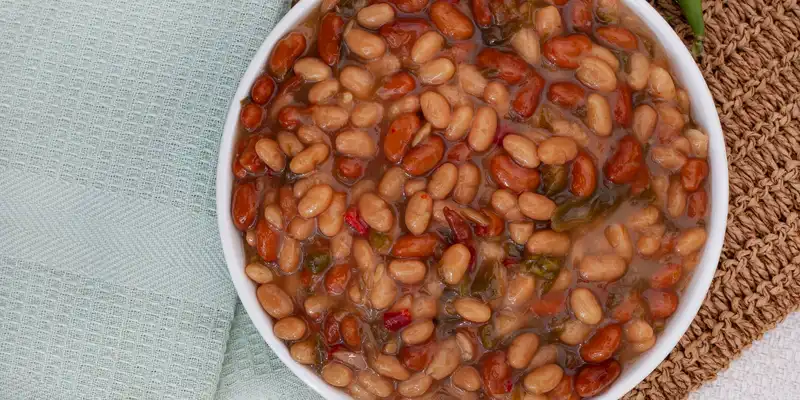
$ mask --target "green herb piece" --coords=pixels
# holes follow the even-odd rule
[[[496,297],[498,292],[497,288],[496,269],[498,268],[502,268],[498,262],[485,262],[480,267],[471,286],[471,294],[480,294],[483,299],[491,299]]]
[[[566,167],[563,165],[545,165],[541,167],[541,172],[545,195],[550,196],[557,194],[565,189],[567,185],[568,175]]]
[[[487,324],[480,327],[478,332],[480,340],[482,344],[485,349],[493,349],[497,344],[494,338],[492,326]]]
[[[621,203],[625,196],[626,187],[619,187],[609,190],[602,190],[595,193],[593,197],[587,198],[578,198],[570,200],[557,207],[551,220],[551,225],[552,229],[558,232],[564,232],[590,223],[600,216],[606,215],[614,211]]]
[[[331,262],[331,256],[327,253],[311,253],[306,256],[305,263],[305,267],[314,274],[318,274],[324,272],[329,266]]]
[[[381,254],[386,254],[389,252],[391,245],[391,241],[388,235],[384,234],[373,229],[370,231],[368,240],[371,247]]]
[[[521,270],[526,273],[535,275],[536,276],[548,280],[552,280],[557,277],[563,265],[563,259],[544,255],[533,255],[522,262]]]

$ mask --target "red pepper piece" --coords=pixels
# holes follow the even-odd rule
[[[403,309],[403,310],[395,312],[385,312],[383,316],[384,324],[385,328],[390,331],[395,332],[410,324],[411,322],[411,318],[410,313],[407,309]]]
[[[369,228],[365,221],[359,216],[358,210],[356,206],[352,206],[345,212],[345,222],[355,231],[360,235],[365,236],[368,232]]]
[[[457,242],[461,243],[472,239],[472,233],[469,227],[460,214],[452,210],[448,206],[443,209],[444,216]]]

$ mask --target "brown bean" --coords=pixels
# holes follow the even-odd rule
[[[440,263],[439,272],[444,282],[450,285],[455,285],[459,283],[469,267],[471,260],[471,254],[469,249],[464,244],[456,243],[445,250],[441,258]]]
[[[470,18],[452,4],[447,2],[440,1],[432,4],[429,9],[430,17],[435,26],[446,36],[452,39],[459,40],[469,39],[474,34],[474,27]]]
[[[388,130],[385,134],[383,149],[387,159],[391,162],[395,163],[400,161],[405,155],[408,150],[411,141],[414,135],[419,129],[421,125],[420,119],[415,114],[409,113],[401,115],[391,123]]]
[[[444,154],[445,146],[443,139],[439,136],[434,135],[430,136],[419,145],[410,150],[402,160],[402,167],[407,173],[413,176],[421,176],[426,174],[434,168],[441,160]]]
[[[471,392],[478,391],[481,387],[481,378],[479,372],[472,366],[461,366],[452,374],[452,381],[455,386],[466,391]]]
[[[359,24],[364,27],[370,29],[377,29],[384,25],[393,21],[395,17],[395,12],[391,5],[384,3],[378,3],[380,4],[375,4],[365,7],[358,11],[356,17]]]
[[[291,171],[297,174],[305,174],[313,171],[316,167],[327,159],[329,153],[329,149],[327,145],[323,143],[317,143],[305,149],[292,159],[289,165]]]
[[[570,138],[557,136],[549,138],[539,144],[538,149],[538,156],[542,163],[552,165],[562,165],[572,160],[577,156],[578,152],[577,144]]]
[[[576,319],[570,319],[563,324],[562,330],[558,337],[560,341],[568,345],[574,346],[583,342],[590,334],[593,328],[593,325],[588,325]]]
[[[458,175],[456,184],[452,196],[457,203],[464,204],[470,204],[477,194],[481,179],[480,169],[473,162],[468,162],[458,166]]]
[[[258,140],[255,145],[255,150],[260,160],[265,164],[273,171],[279,172],[282,171],[286,164],[286,158],[278,145],[278,143],[273,140],[266,138]]]
[[[415,345],[423,343],[429,339],[434,331],[435,327],[433,323],[430,319],[424,319],[415,321],[401,331],[401,337],[405,345]]]
[[[438,343],[436,351],[434,352],[431,360],[427,367],[426,371],[428,375],[437,380],[440,380],[451,375],[460,364],[461,354],[455,339],[449,339]]]
[[[546,39],[552,36],[557,35],[562,32],[562,19],[559,10],[554,6],[550,5],[536,10],[534,18],[534,23],[536,30],[540,36]]]
[[[432,215],[433,201],[430,195],[422,191],[413,194],[406,207],[405,214],[405,223],[408,230],[415,235],[420,235],[426,231]]]
[[[380,103],[370,102],[363,102],[356,105],[351,114],[350,120],[353,126],[360,128],[369,128],[378,124],[383,119],[383,107]]]
[[[611,109],[606,98],[596,93],[591,93],[587,99],[587,104],[586,125],[599,136],[606,137],[610,135],[612,130],[613,124],[611,117]]]
[[[693,228],[690,228],[684,231],[677,237],[674,248],[675,252],[679,255],[684,256],[688,256],[700,250],[705,243],[707,236],[705,229],[701,227],[697,227]]]
[[[518,197],[508,190],[503,189],[494,191],[490,200],[492,207],[501,217],[508,221],[517,221],[523,219],[523,216],[519,207],[517,198]]]
[[[309,365],[316,364],[317,360],[316,341],[313,339],[308,339],[303,341],[292,344],[290,348],[290,354],[293,359],[300,364]]]
[[[602,392],[619,377],[621,369],[619,362],[615,360],[609,360],[601,364],[594,364],[586,365],[579,370],[575,380],[575,392],[582,397],[592,397]]]
[[[647,143],[649,139],[652,135],[656,127],[657,115],[654,109],[648,105],[644,104],[636,107],[634,111],[632,129],[637,138],[643,143]]]
[[[628,83],[632,90],[638,91],[644,89],[647,84],[650,73],[650,61],[647,56],[636,51],[635,53],[631,54],[629,58],[628,68],[629,68],[627,79]]]
[[[615,254],[608,254],[604,255],[593,255],[585,256],[580,262],[578,270],[580,278],[586,281],[603,282],[612,282],[622,277],[626,271],[626,263],[623,258]]]
[[[581,346],[580,353],[584,361],[592,363],[599,363],[610,359],[619,347],[621,342],[622,332],[620,325],[616,324],[611,324],[598,329],[592,337],[585,343]]]
[[[343,364],[336,362],[330,362],[324,366],[320,372],[321,375],[326,382],[336,387],[347,387],[353,382],[354,374],[352,370]]]
[[[289,236],[297,240],[302,241],[307,239],[313,234],[316,227],[316,221],[313,219],[305,219],[301,217],[296,217],[289,223],[286,230]]]
[[[438,129],[443,129],[447,127],[451,119],[451,113],[450,106],[444,97],[438,93],[431,91],[423,93],[420,97],[420,106],[424,115],[426,120],[430,122],[432,126]]]
[[[386,202],[374,193],[364,193],[358,201],[358,205],[360,214],[367,224],[374,229],[380,232],[388,232],[391,228],[394,222],[394,217],[392,211]]]
[[[564,233],[560,233],[550,230],[541,230],[533,233],[526,244],[526,249],[529,253],[550,255],[559,257],[566,256],[569,251],[571,242],[568,234]]]
[[[655,97],[666,100],[673,100],[676,95],[676,88],[672,77],[667,70],[659,66],[655,65],[650,68],[647,84],[649,93]]]
[[[613,224],[606,227],[604,233],[608,242],[617,254],[630,264],[633,256],[633,244],[625,226],[621,224]]]
[[[372,94],[375,82],[373,75],[367,70],[359,66],[349,65],[342,69],[339,75],[341,86],[353,93],[357,98],[364,99],[369,99]]]
[[[292,299],[278,286],[271,283],[259,285],[257,292],[257,297],[263,309],[271,316],[276,319],[282,319],[292,314],[294,309]]]
[[[291,32],[284,37],[277,43],[270,56],[268,63],[268,67],[273,76],[281,80],[283,79],[295,61],[306,49],[306,40],[304,35],[299,32]]]
[[[527,391],[536,394],[543,394],[555,388],[561,380],[564,373],[562,368],[555,364],[547,364],[533,370],[524,377],[523,385]]]
[[[305,218],[313,218],[324,212],[331,204],[333,196],[333,190],[330,185],[324,184],[318,184],[309,189],[308,191],[298,203],[298,211],[301,216]]]
[[[463,138],[468,132],[471,126],[473,117],[473,109],[471,105],[463,105],[455,108],[452,114],[450,123],[445,130],[445,138],[451,141],[457,141]]]
[[[510,105],[510,95],[505,85],[497,81],[493,81],[488,83],[484,91],[483,96],[484,101],[495,110],[498,115],[502,117],[506,116],[508,113]]]
[[[421,83],[428,85],[440,85],[446,83],[455,75],[456,67],[450,59],[446,58],[438,58],[422,64],[417,72],[417,75]]]
[[[595,325],[601,322],[603,318],[603,313],[602,308],[594,294],[589,289],[583,288],[577,288],[572,291],[570,298],[570,306],[576,318],[582,322],[591,325]]]
[[[539,166],[540,161],[536,144],[531,140],[523,136],[515,134],[509,134],[503,138],[502,146],[516,162],[523,167],[528,168],[535,168]]]
[[[533,29],[529,28],[520,28],[512,37],[510,43],[513,49],[528,63],[532,65],[538,65],[540,58],[540,42],[539,37]]]
[[[518,201],[519,207],[523,215],[534,220],[545,221],[550,220],[556,208],[556,204],[546,196],[530,192],[525,192],[519,195]]]
[[[387,202],[394,202],[401,199],[403,194],[403,186],[407,178],[404,171],[399,167],[395,166],[386,170],[378,185],[378,192]]]
[[[672,178],[670,181],[667,194],[667,210],[670,216],[677,218],[685,213],[687,201],[687,195],[679,179]]]
[[[358,371],[357,378],[358,383],[366,390],[373,395],[380,397],[388,397],[394,390],[394,386],[392,382],[369,370]]]
[[[479,107],[475,113],[467,140],[468,143],[473,150],[480,152],[488,150],[494,139],[497,128],[497,113],[493,108],[484,106],[485,107]]]
[[[433,382],[433,378],[424,373],[420,372],[410,377],[409,379],[399,383],[397,387],[397,390],[400,395],[411,398],[415,398],[421,396],[427,392]]]
[[[652,326],[644,320],[640,318],[635,318],[627,323],[623,328],[626,339],[630,342],[647,342],[655,337],[654,331]]]
[[[488,84],[487,80],[473,64],[458,64],[457,79],[460,87],[467,93],[480,98],[482,96],[486,86]]]
[[[537,350],[539,345],[539,339],[537,335],[533,333],[523,333],[513,339],[508,349],[508,362],[511,367],[518,369],[524,369],[529,364]]]
[[[270,268],[260,263],[249,263],[245,268],[245,274],[253,281],[260,284],[273,282],[275,275]]]
[[[578,80],[589,88],[603,92],[613,92],[617,87],[617,80],[615,72],[605,61],[596,57],[590,56],[583,59],[580,63],[575,75]]]
[[[347,195],[346,193],[335,192],[332,197],[331,202],[326,210],[318,216],[318,223],[320,232],[326,236],[332,237],[340,232],[344,221],[344,212],[346,211]]]
[[[298,340],[304,336],[307,330],[306,323],[301,318],[290,316],[281,319],[274,324],[273,331],[278,338],[289,341]]]

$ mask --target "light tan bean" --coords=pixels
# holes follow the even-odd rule
[[[379,398],[368,391],[363,387],[357,383],[352,383],[349,387],[349,392],[353,399],[358,400],[376,400]]]
[[[377,144],[370,134],[362,130],[350,129],[339,133],[336,137],[335,142],[335,147],[337,151],[348,156],[366,159],[370,159],[374,157],[377,152]]]
[[[692,150],[691,144],[686,137],[679,136],[672,139],[669,145],[681,153],[685,155],[691,154]]]
[[[348,48],[357,56],[365,60],[374,60],[383,55],[386,51],[386,45],[384,41],[380,36],[359,28],[354,25],[356,21],[351,21],[345,29],[343,37]]]
[[[533,333],[523,333],[513,339],[508,349],[508,362],[511,367],[517,369],[524,369],[529,364],[537,350],[539,345],[539,337]]]
[[[451,79],[455,74],[456,69],[452,61],[447,58],[439,58],[423,63],[417,72],[417,75],[421,83],[427,85],[440,85],[445,83]]]
[[[369,370],[363,370],[358,372],[357,376],[357,380],[360,385],[369,392],[378,397],[387,397],[395,390],[392,382]]]
[[[585,256],[580,262],[578,271],[581,279],[594,282],[610,282],[618,279],[624,275],[626,271],[626,263],[623,258],[615,254],[609,254],[605,255],[593,255]]]
[[[497,337],[504,337],[510,335],[522,327],[526,322],[528,317],[524,313],[507,311],[499,311],[497,314],[493,322],[493,328],[494,332]]]
[[[523,136],[515,134],[510,134],[505,136],[502,143],[504,149],[508,152],[512,159],[522,166],[528,168],[535,168],[539,166],[540,162],[538,155],[537,147],[535,143],[529,139]]]
[[[591,93],[587,99],[587,104],[586,125],[599,136],[606,137],[610,135],[613,127],[613,123],[611,117],[611,111],[610,106],[606,98],[596,93]]]
[[[619,61],[616,56],[608,49],[602,46],[593,43],[589,54],[600,59],[604,61],[615,71],[619,70],[620,65]]]
[[[656,337],[654,336],[649,339],[639,342],[633,342],[628,345],[634,352],[638,353],[642,353],[648,350],[653,347],[656,341]]]
[[[488,81],[474,65],[462,63],[458,65],[457,80],[461,88],[468,94],[478,97],[482,96]]]
[[[461,360],[467,362],[473,360],[477,352],[477,345],[473,339],[472,335],[463,330],[458,330],[455,337],[455,340],[460,352]]]
[[[472,102],[466,94],[458,87],[454,85],[450,84],[444,84],[436,87],[436,91],[446,98],[449,104],[454,107],[458,107],[466,105],[472,105]]]
[[[275,275],[270,268],[260,263],[249,263],[245,268],[245,274],[253,281],[260,284],[269,283],[275,279]]]
[[[394,202],[401,199],[403,195],[403,186],[408,178],[402,168],[395,166],[388,169],[384,174],[378,185],[378,192],[387,202]]]
[[[367,70],[358,66],[350,65],[343,68],[340,73],[339,78],[341,85],[346,89],[353,93],[357,98],[364,99],[369,99],[372,94],[375,80],[372,74]]]
[[[652,96],[666,100],[671,100],[675,99],[676,93],[676,88],[672,77],[667,70],[659,66],[655,65],[650,68],[647,84],[648,90]]]
[[[419,283],[424,279],[427,269],[426,264],[419,260],[401,259],[394,260],[389,263],[389,274],[397,281],[404,284],[411,285]]]
[[[351,122],[353,126],[360,128],[369,128],[378,124],[382,120],[384,111],[383,107],[381,104],[373,102],[361,102],[356,105],[351,114]]]
[[[495,211],[503,218],[508,221],[518,221],[524,218],[518,205],[517,196],[507,189],[501,189],[493,192],[491,196],[490,203]]]
[[[633,132],[638,139],[643,143],[647,143],[655,130],[657,119],[657,115],[654,109],[648,105],[644,104],[636,107],[634,111],[632,127]]]
[[[399,71],[402,66],[399,58],[390,52],[386,52],[383,56],[377,59],[367,62],[365,66],[376,78],[391,75]]]
[[[362,179],[350,188],[350,203],[357,203],[361,196],[362,195],[367,192],[375,191],[377,187],[376,183],[372,180],[368,179]]]
[[[422,35],[415,41],[411,51],[411,59],[418,64],[423,64],[433,59],[443,47],[445,43],[445,38],[435,31],[428,31]]]
[[[529,28],[522,28],[513,35],[510,42],[512,47],[517,53],[521,57],[527,62],[532,65],[538,65],[540,58],[540,44],[539,37],[533,29]]]
[[[543,394],[550,391],[556,387],[561,380],[564,373],[562,368],[555,364],[547,364],[535,369],[524,377],[523,385],[528,392],[535,394]]]
[[[325,144],[327,136],[321,129],[314,125],[304,125],[300,127],[299,126],[297,136],[301,143],[306,145],[321,144]]]
[[[386,202],[374,193],[366,193],[361,196],[358,203],[360,214],[367,224],[374,229],[380,232],[388,232],[391,228],[394,222],[394,217],[392,211]]]
[[[631,214],[627,222],[630,228],[636,231],[642,231],[648,227],[659,222],[661,215],[659,209],[651,205],[643,208]]]
[[[687,157],[682,153],[676,149],[670,146],[654,146],[650,151],[651,158],[661,167],[674,172],[679,170],[687,162]]]
[[[596,297],[589,289],[583,288],[577,288],[572,291],[570,298],[570,306],[576,318],[586,324],[595,325],[601,322],[603,318],[603,310]]]
[[[317,184],[309,189],[307,193],[302,197],[298,203],[298,211],[301,216],[305,218],[313,218],[324,212],[331,204],[333,196],[333,190],[329,184]]]
[[[438,129],[443,129],[447,127],[451,119],[451,113],[450,106],[442,95],[436,92],[429,91],[424,93],[420,97],[420,106],[424,115],[426,120],[431,123],[432,126]]]
[[[505,85],[497,81],[492,81],[487,84],[484,91],[483,96],[484,101],[490,106],[494,108],[497,114],[502,117],[505,117],[508,113],[510,105],[510,95]]]
[[[317,105],[312,108],[312,119],[315,125],[325,131],[332,132],[340,129],[347,124],[349,118],[349,114],[347,110],[341,107],[332,105]]]
[[[314,365],[317,361],[316,341],[313,339],[308,339],[303,341],[292,344],[290,348],[290,354],[295,361],[301,364],[308,365]]]
[[[248,230],[245,236],[245,240],[248,245],[252,247],[256,246],[256,239],[257,241],[255,229]]]
[[[538,156],[542,163],[552,165],[562,165],[572,160],[577,156],[578,150],[576,142],[570,138],[566,137],[556,136],[547,139],[540,143],[538,147]]]
[[[500,243],[492,241],[480,241],[478,247],[478,255],[484,260],[488,261],[495,260],[499,261],[503,260],[506,256],[506,251]]]
[[[406,182],[403,189],[405,194],[406,198],[411,198],[417,193],[425,190],[427,186],[427,182],[425,178],[419,178],[415,179],[411,179]]]
[[[661,241],[661,237],[649,236],[640,236],[637,242],[637,249],[640,255],[646,257],[650,256],[654,254],[660,249]]]
[[[676,102],[680,110],[684,114],[690,114],[691,110],[691,102],[688,95],[687,91],[683,89],[678,88],[676,92]]]
[[[441,223],[447,223],[444,217],[443,208],[447,207],[455,211],[460,211],[460,206],[452,200],[435,200],[433,204],[433,212],[432,216],[435,221]]]
[[[655,196],[655,200],[654,205],[663,208],[666,206],[667,190],[668,192],[669,181],[668,177],[663,175],[657,175],[651,177],[651,188]]]
[[[702,158],[706,158],[708,155],[708,144],[709,140],[707,135],[701,131],[696,129],[687,129],[684,135],[688,140],[691,146],[692,153],[695,157]]]
[[[487,322],[491,317],[491,308],[483,302],[479,300],[471,298],[460,298],[455,300],[453,304],[456,311],[462,318],[469,321],[479,323]]]
[[[474,150],[480,152],[487,151],[493,142],[497,126],[497,112],[491,107],[484,106],[478,108],[475,113],[467,140],[470,147]]]
[[[283,340],[291,341],[298,340],[304,336],[307,330],[306,323],[300,318],[293,316],[288,316],[276,322],[273,327],[273,331],[277,337]]]
[[[585,341],[589,336],[593,329],[593,325],[588,325],[576,319],[570,319],[564,323],[562,331],[558,339],[565,344],[575,346]]]
[[[349,111],[353,109],[354,103],[354,96],[352,92],[348,91],[343,91],[345,92],[339,93],[336,97],[336,104],[341,107]]]
[[[552,344],[547,344],[539,347],[527,367],[530,370],[535,369],[542,366],[547,364],[551,364],[557,362],[558,354],[558,347]]]
[[[343,364],[336,362],[331,362],[324,366],[321,371],[321,375],[326,382],[336,387],[347,387],[353,382],[354,374],[352,370]]]
[[[508,230],[510,238],[518,245],[525,245],[527,241],[533,233],[534,227],[533,223],[525,222],[512,222],[508,224]]]
[[[684,214],[687,203],[687,194],[679,179],[674,178],[670,180],[667,197],[667,211],[674,219]]]
[[[546,38],[559,34],[562,30],[562,25],[561,16],[558,9],[554,6],[550,5],[536,10],[534,18],[534,23],[536,30],[541,37]]]
[[[451,375],[460,364],[461,356],[459,348],[454,339],[448,339],[437,344],[437,348],[433,355],[431,360],[426,370],[426,373],[436,380],[440,380]]]
[[[475,392],[481,388],[481,378],[479,372],[473,366],[461,366],[453,374],[452,381],[455,386],[469,392]]]
[[[575,75],[578,80],[589,88],[603,92],[613,92],[617,87],[617,80],[615,72],[605,61],[596,57],[590,56],[583,59],[576,71]]]
[[[356,17],[359,24],[364,27],[370,29],[377,29],[384,25],[393,21],[395,17],[395,12],[391,5],[384,3],[378,3],[363,8],[359,10]]]
[[[326,102],[334,97],[339,92],[340,86],[337,79],[333,78],[318,82],[311,87],[308,94],[308,99],[311,104],[320,104]]]
[[[535,277],[519,273],[509,282],[504,304],[512,308],[521,307],[525,305],[533,296],[535,291]]]
[[[406,113],[411,113],[416,112],[420,110],[420,97],[416,95],[409,95],[397,100],[390,105],[388,111],[388,119],[391,120],[395,119],[398,115]]]
[[[263,309],[271,316],[276,319],[281,319],[292,314],[294,307],[291,298],[278,286],[272,283],[267,283],[259,286],[257,290],[257,297]]]
[[[637,91],[644,89],[647,84],[650,72],[650,61],[648,57],[641,53],[636,52],[631,54],[629,60],[629,68],[627,80],[632,90]]]
[[[327,209],[323,213],[318,216],[318,224],[320,232],[326,236],[331,237],[338,234],[341,230],[344,222],[344,214],[346,210],[347,202],[347,194],[345,193],[337,192],[333,194],[331,202]]]
[[[444,163],[437,168],[431,176],[427,186],[427,190],[433,200],[438,200],[445,199],[450,193],[456,185],[458,177],[458,167],[451,163]]]
[[[315,57],[305,57],[296,61],[293,67],[295,74],[301,77],[306,82],[319,82],[328,79],[332,76],[331,68],[321,60]]]
[[[604,233],[608,242],[614,250],[616,254],[623,258],[626,262],[630,263],[633,256],[633,245],[627,230],[623,224],[613,224],[606,227]]]
[[[296,272],[299,267],[299,263],[301,255],[301,244],[296,240],[289,237],[285,237],[282,242],[278,257],[278,263],[279,267],[284,273],[289,274]]]
[[[423,372],[420,372],[410,377],[409,379],[399,383],[397,387],[397,390],[400,395],[411,398],[415,398],[421,396],[427,392],[433,382],[433,378]]]
[[[282,171],[286,164],[286,158],[284,154],[281,150],[277,142],[267,138],[262,138],[256,143],[255,148],[258,158],[272,170],[277,172]]]
[[[588,147],[589,143],[589,136],[581,124],[565,120],[558,120],[551,123],[552,132],[556,136],[568,137],[575,141],[579,146]]]
[[[410,376],[409,372],[400,362],[397,357],[384,354],[378,354],[372,363],[372,368],[379,374],[386,377],[397,380],[407,380]]]
[[[370,300],[372,307],[379,310],[387,308],[395,301],[397,294],[397,288],[395,282],[385,271],[386,267],[382,264],[379,264],[375,270],[374,284],[371,292],[370,293]]]
[[[335,260],[339,260],[346,259],[350,254],[353,241],[353,237],[347,229],[342,230],[330,239],[330,247],[331,257]]]
[[[354,240],[352,250],[353,256],[359,269],[365,274],[370,273],[375,270],[377,263],[377,259],[373,250],[366,239],[358,239]]]
[[[481,179],[480,169],[473,162],[466,162],[458,167],[458,175],[456,184],[452,196],[456,202],[464,205],[471,203],[477,194]]]
[[[433,201],[430,195],[422,191],[413,194],[406,207],[405,214],[405,222],[406,226],[411,233],[415,235],[420,235],[426,231],[432,215]]]
[[[442,255],[439,271],[445,283],[451,285],[455,285],[460,282],[469,266],[471,258],[471,254],[468,248],[464,244],[458,243],[447,248]]]
[[[559,257],[566,256],[569,251],[571,242],[568,234],[556,232],[551,230],[541,230],[533,233],[526,244],[526,250],[533,254],[545,254]]]
[[[424,319],[415,321],[407,327],[401,332],[401,337],[405,345],[414,345],[424,343],[432,335],[435,328],[433,322],[429,319]]]
[[[623,331],[627,340],[630,342],[642,342],[650,340],[654,337],[654,331],[651,325],[641,318],[635,318],[629,322],[623,327]]]
[[[413,319],[422,319],[426,318],[430,319],[436,317],[437,313],[437,302],[436,298],[429,296],[421,296],[417,295],[414,299],[412,304],[411,313]]]
[[[696,228],[691,228],[684,231],[678,236],[674,248],[676,253],[682,256],[688,256],[700,250],[705,243],[707,236],[705,229],[701,227],[694,227]]]
[[[300,153],[305,147],[293,133],[288,131],[279,131],[276,137],[278,144],[283,153],[290,157],[293,157]]]
[[[534,220],[545,221],[550,220],[556,208],[556,203],[545,196],[540,194],[529,192],[523,192],[518,198],[518,205],[523,215]]]
[[[308,177],[300,179],[293,185],[292,190],[293,194],[295,198],[300,199],[307,193],[310,188],[317,184],[324,183],[323,180],[324,179],[322,174],[316,174]]]
[[[314,171],[318,165],[325,161],[329,154],[329,149],[327,145],[323,143],[317,143],[307,148],[301,152],[291,160],[289,166],[291,171],[297,174],[305,174]]]
[[[551,286],[550,291],[555,292],[563,291],[569,288],[572,283],[573,276],[572,271],[566,268],[562,268]]]
[[[473,109],[471,105],[463,105],[455,108],[450,123],[445,130],[445,138],[451,141],[457,141],[462,139],[468,132],[471,126],[473,117]]]
[[[279,231],[283,230],[284,224],[282,212],[279,206],[274,203],[272,203],[265,206],[263,214],[268,223],[275,229]]]
[[[316,227],[316,221],[313,219],[305,219],[301,217],[296,217],[287,225],[287,233],[292,237],[297,240],[302,241],[307,239],[313,234]]]

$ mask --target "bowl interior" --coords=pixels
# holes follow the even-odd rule
[[[625,5],[644,22],[666,53],[674,76],[687,91],[691,100],[693,119],[709,134],[709,159],[711,174],[711,211],[708,227],[708,238],[702,258],[681,297],[678,309],[670,319],[655,346],[624,369],[620,377],[599,399],[615,399],[621,397],[647,376],[669,353],[689,326],[702,303],[715,272],[723,242],[728,204],[728,176],[725,146],[719,121],[712,97],[698,68],[684,45],[671,28],[648,3],[638,0],[621,0]],[[217,218],[225,259],[236,290],[249,316],[264,340],[293,373],[327,399],[348,399],[347,395],[326,383],[309,369],[293,361],[286,346],[273,334],[271,319],[261,307],[255,295],[256,286],[244,273],[245,260],[241,235],[234,226],[230,217],[231,195],[233,180],[231,169],[238,118],[241,108],[240,101],[248,96],[250,87],[259,75],[275,43],[316,9],[321,0],[302,0],[293,7],[268,36],[258,50],[241,80],[229,109],[220,146],[216,185]]]

